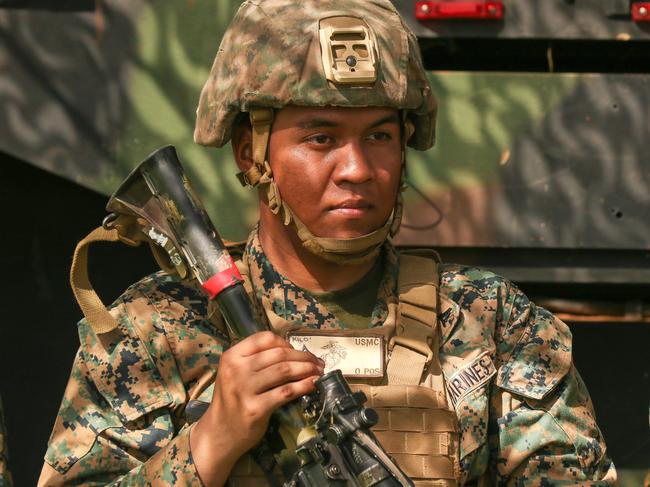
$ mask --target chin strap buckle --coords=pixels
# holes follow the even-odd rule
[[[267,161],[266,155],[268,148],[268,143],[270,136],[271,126],[274,119],[274,113],[272,108],[254,108],[249,112],[249,116],[252,128],[252,145],[253,165],[248,170],[237,173],[237,177],[241,185],[245,187],[254,188],[261,183],[272,181],[272,173]]]

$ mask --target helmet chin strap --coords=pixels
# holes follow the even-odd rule
[[[252,144],[253,166],[246,171],[236,174],[243,186],[254,188],[259,186],[266,194],[270,211],[281,219],[285,226],[293,223],[298,237],[306,249],[325,260],[341,265],[356,265],[374,259],[378,254],[384,242],[397,233],[402,219],[405,166],[405,152],[406,142],[414,131],[413,124],[403,115],[401,176],[400,185],[393,210],[385,223],[379,228],[365,235],[351,238],[316,237],[282,199],[266,156],[273,117],[273,109],[258,108],[250,110],[250,119],[252,127]]]
[[[346,238],[317,237],[292,213],[292,220],[298,236],[304,247],[317,256],[340,265],[354,265],[363,263],[373,259],[378,255],[381,247],[388,237],[394,218],[394,210],[387,221],[379,228],[372,232],[358,237]]]

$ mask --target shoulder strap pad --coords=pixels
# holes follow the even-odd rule
[[[400,252],[399,261],[398,292],[399,296],[398,317],[396,331],[389,344],[391,355],[387,368],[388,384],[418,385],[424,371],[434,360],[434,353],[437,362],[437,323],[439,278],[438,271],[439,259],[436,252],[425,249]]]

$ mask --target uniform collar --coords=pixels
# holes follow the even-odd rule
[[[301,288],[277,271],[266,256],[261,245],[257,228],[255,228],[248,239],[243,259],[249,270],[250,281],[256,301],[270,307],[275,314],[287,321],[296,323],[312,328],[325,329],[346,328],[340,321],[308,291]],[[398,260],[394,247],[387,241],[383,246],[379,258],[383,259],[384,269],[369,327],[381,326],[388,315],[388,301],[395,298],[397,290]]]

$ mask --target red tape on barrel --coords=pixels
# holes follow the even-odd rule
[[[203,283],[202,287],[208,294],[211,300],[213,299],[226,288],[243,281],[242,276],[233,262],[230,267],[216,274]]]

